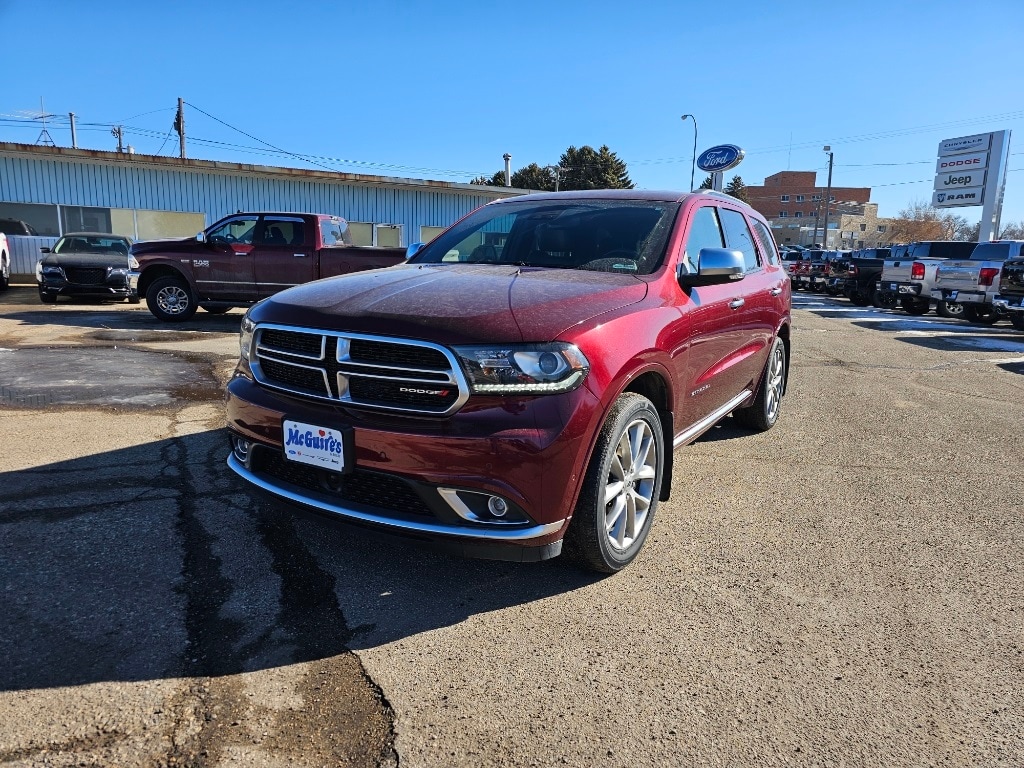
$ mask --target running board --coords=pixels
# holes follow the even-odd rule
[[[739,406],[753,394],[751,390],[745,390],[718,409],[674,438],[673,449],[677,448],[694,440]]]

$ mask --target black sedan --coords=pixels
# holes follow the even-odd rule
[[[131,303],[139,303],[139,298],[127,279],[129,271],[138,267],[138,263],[129,253],[132,242],[130,238],[108,233],[78,232],[65,234],[50,248],[42,248],[43,257],[36,264],[36,277],[42,303],[55,303],[60,295],[127,300]]]

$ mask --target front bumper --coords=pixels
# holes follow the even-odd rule
[[[519,560],[537,560],[558,555],[601,415],[597,399],[584,386],[571,393],[527,398],[473,398],[457,413],[447,418],[407,418],[369,414],[353,408],[315,404],[268,390],[239,374],[227,386],[227,425],[234,441],[240,437],[252,443],[248,455],[233,452],[227,465],[245,481],[280,503],[332,516],[345,522],[475,556]],[[284,458],[282,423],[286,419],[352,432],[351,448],[344,473],[336,474]],[[507,522],[470,515],[460,500],[492,498],[504,499],[512,512]]]
[[[75,284],[61,278],[44,275],[43,282],[37,284],[40,293],[55,296],[70,296],[121,299],[137,297],[137,290],[130,285],[124,278],[110,279],[103,283],[97,284]]]

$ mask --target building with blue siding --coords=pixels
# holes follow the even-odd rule
[[[31,225],[40,237],[14,246],[12,273],[31,274],[40,244],[49,244],[66,231],[108,231],[142,240],[193,235],[222,217],[240,211],[314,212],[340,216],[349,222],[354,244],[400,246],[427,240],[475,208],[499,198],[522,194],[524,190],[447,182],[278,167],[0,142],[0,219],[19,219]]]

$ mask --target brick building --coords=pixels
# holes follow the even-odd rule
[[[748,198],[752,206],[769,220],[792,218],[813,218],[817,215],[823,218],[826,186],[818,184],[815,171],[782,171],[766,178],[763,186],[747,186]],[[863,204],[870,202],[871,188],[831,187],[831,204],[838,202]]]

